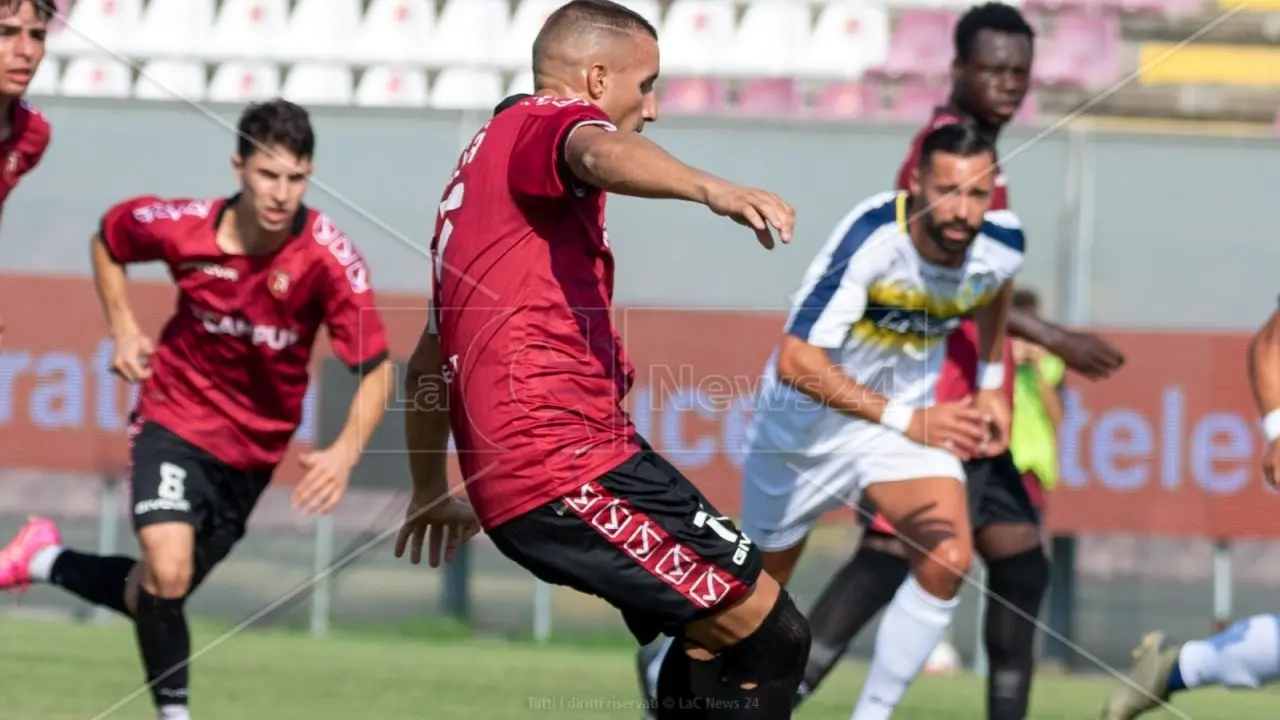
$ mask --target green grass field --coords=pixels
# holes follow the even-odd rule
[[[430,640],[405,635],[341,634],[324,640],[277,632],[246,631],[213,648],[196,661],[193,668],[193,712],[201,720],[396,718],[492,719],[537,717],[635,719],[638,715],[630,652],[614,644],[600,647],[556,645],[545,647],[470,639]],[[137,688],[140,674],[128,625],[101,627],[55,622],[0,620],[0,720],[91,720]],[[960,720],[983,718],[982,683],[973,677],[923,678],[913,687],[895,717],[904,720]],[[1042,677],[1037,683],[1031,717],[1071,720],[1090,718],[1109,685],[1105,679]],[[1214,690],[1179,698],[1178,708],[1195,720],[1272,720],[1280,715],[1280,696],[1273,692],[1233,693]],[[797,717],[814,720],[848,718],[860,685],[861,669],[851,665],[843,668]],[[141,695],[109,716],[120,720],[152,718],[147,696]],[[202,628],[194,639],[197,650],[214,640],[220,632]],[[1155,714],[1151,718],[1174,718],[1173,714]]]

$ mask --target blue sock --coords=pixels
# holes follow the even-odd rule
[[[1167,691],[1171,694],[1178,691],[1188,689],[1183,679],[1180,664],[1176,661],[1172,668],[1167,685]]]

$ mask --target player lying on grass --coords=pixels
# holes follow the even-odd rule
[[[447,382],[449,419],[468,496],[489,538],[501,552],[544,581],[599,596],[620,610],[630,630],[643,644],[664,633],[678,638],[683,652],[669,652],[659,680],[659,718],[787,718],[809,647],[808,627],[786,591],[761,571],[760,551],[712,506],[686,476],[643,442],[622,405],[635,377],[610,313],[615,265],[604,224],[606,194],[687,200],[748,226],[765,248],[790,240],[795,213],[773,193],[743,187],[686,166],[638,133],[658,116],[654,86],[659,70],[657,31],[641,16],[609,0],[574,0],[551,14],[535,41],[532,54],[537,93],[501,109],[465,148],[443,194],[432,247],[435,278],[431,315],[411,367],[414,374]],[[443,526],[464,538],[471,530],[459,500],[445,500],[443,406],[415,400],[436,395],[411,386],[408,436],[416,491],[396,552],[419,554],[423,537]]]
[[[1208,638],[1188,642],[1166,650],[1164,633],[1158,631],[1147,634],[1134,652],[1135,660],[1128,677],[1128,683],[1112,692],[1102,711],[1102,720],[1130,720],[1162,706],[1176,693],[1194,688],[1218,685],[1237,688],[1255,688],[1280,679],[1280,614],[1264,614],[1247,618]],[[1253,339],[1248,350],[1248,373],[1255,401],[1263,419],[1263,430],[1268,442],[1262,461],[1263,480],[1272,488],[1276,489],[1280,464],[1280,311],[1275,311]]]
[[[332,446],[302,456],[306,472],[293,494],[295,507],[306,513],[328,513],[344,494],[351,470],[383,414],[392,387],[386,340],[366,266],[348,238],[323,214],[301,203],[311,176],[315,137],[305,109],[291,103],[276,101],[249,107],[239,121],[239,139],[232,161],[240,192],[228,199],[199,200],[138,197],[109,209],[92,244],[94,279],[115,345],[113,371],[141,387],[129,435],[132,514],[142,558],[91,555],[62,547],[57,527],[48,519],[32,519],[0,554],[0,588],[19,589],[44,581],[133,618],[146,676],[160,720],[188,719],[190,638],[184,608],[185,600],[232,550],[300,423],[314,342],[321,327],[326,328],[335,355],[363,377],[351,405],[348,422]],[[135,319],[126,295],[126,265],[163,261],[178,288],[177,309],[154,345]]]

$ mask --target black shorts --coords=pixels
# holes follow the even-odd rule
[[[642,450],[611,471],[562,498],[506,522],[487,533],[497,549],[541,580],[602,598],[621,611],[630,631],[644,645],[661,634],[677,635],[689,622],[715,613],[743,599],[755,584],[762,568],[761,552],[713,507],[682,473],[652,450]]]
[[[244,535],[248,519],[272,475],[271,471],[247,471],[233,468],[156,423],[144,422],[134,432],[131,442],[131,464],[132,514],[135,530],[158,523],[181,522],[193,526],[196,536],[195,572],[199,580],[223,559]]]
[[[975,532],[989,525],[1002,524],[1041,524],[1041,514],[1029,495],[1021,473],[1016,466],[1010,453],[990,458],[982,458],[964,463],[971,520]],[[864,495],[861,502],[860,521],[867,523],[875,514],[875,508]],[[887,534],[868,528],[867,533]]]

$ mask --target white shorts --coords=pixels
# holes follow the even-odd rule
[[[862,491],[871,484],[934,477],[953,477],[964,483],[965,474],[961,460],[951,452],[916,443],[896,431],[865,421],[842,420],[840,433],[823,435],[821,443],[805,442],[793,432],[776,432],[783,428],[752,427],[743,468],[740,529],[764,551],[782,551],[802,542],[823,513],[842,507],[856,508]]]

